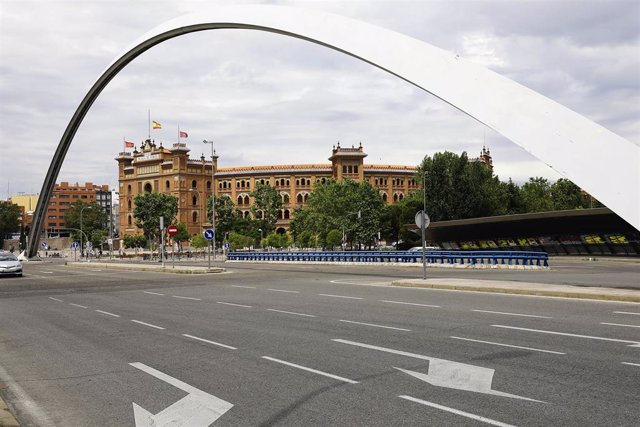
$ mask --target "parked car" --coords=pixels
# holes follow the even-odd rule
[[[17,258],[16,256],[9,252],[0,252],[0,275],[7,275],[22,276],[23,272],[22,264]]]
[[[422,252],[422,246],[416,246],[418,247],[413,247],[409,249],[408,248],[408,252]],[[432,246],[426,246],[425,251],[435,251],[442,250],[438,247]]]

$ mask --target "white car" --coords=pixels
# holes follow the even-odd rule
[[[419,247],[413,247],[409,249],[408,248],[408,252],[422,252],[422,246],[417,246]],[[442,250],[438,247],[430,246],[426,246],[425,249],[426,252],[431,251],[435,251]]]
[[[0,252],[0,275],[7,275],[22,276],[23,272],[22,264],[17,258],[16,256],[9,252]]]

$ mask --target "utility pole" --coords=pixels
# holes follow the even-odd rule
[[[211,170],[211,174],[212,196],[212,227],[214,234],[212,243],[213,247],[213,257],[215,263],[216,255],[216,241],[215,212],[215,183],[214,179],[215,175],[215,170],[214,159],[215,155],[214,144],[213,140],[209,141],[207,140],[203,140],[203,143],[207,144],[211,144],[211,163],[212,161]]]

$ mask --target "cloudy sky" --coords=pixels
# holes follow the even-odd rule
[[[556,180],[559,175],[512,143],[452,107],[397,78],[343,54],[303,41],[269,33],[237,30],[214,30],[178,37],[153,48],[127,66],[102,93],[82,123],[57,180],[117,185],[117,165],[113,159],[122,148],[123,137],[138,144],[147,136],[147,112],[164,127],[151,135],[168,146],[177,140],[178,126],[188,132],[192,158],[207,152],[202,139],[214,139],[221,166],[328,162],[331,146],[339,141],[346,146],[363,142],[369,163],[418,164],[424,155],[446,150],[477,155],[485,141],[491,150],[497,175],[521,182],[534,175]],[[274,3],[335,13],[401,32],[482,64],[571,108],[635,143],[640,145],[640,1],[395,1],[279,1]],[[103,0],[56,1],[0,0],[0,198],[20,192],[38,192],[60,137],[85,93],[112,60],[142,34],[166,20],[223,2]]]

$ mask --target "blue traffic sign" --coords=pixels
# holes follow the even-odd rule
[[[229,249],[230,248],[230,244],[229,242],[225,242],[224,245],[225,249]]]
[[[73,241],[71,246],[73,249],[77,249],[79,247],[79,243],[75,241]]]
[[[47,248],[47,244],[44,240],[42,243],[41,241],[41,247],[45,249]]]
[[[210,241],[213,240],[214,236],[214,230],[210,229],[208,229],[204,231],[203,234],[205,238],[206,239]]]

